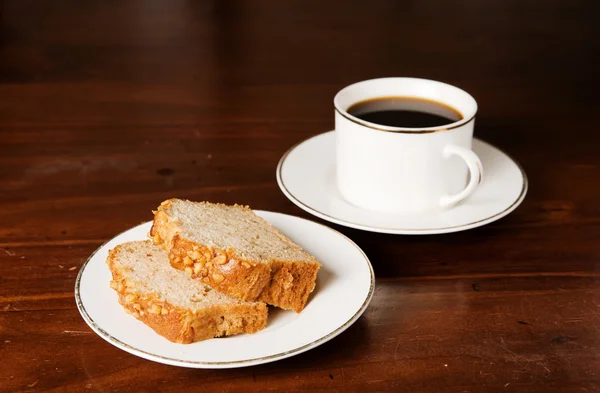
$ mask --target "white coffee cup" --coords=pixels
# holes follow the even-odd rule
[[[475,191],[483,176],[481,161],[471,149],[475,116],[477,111],[477,104],[473,97],[459,88],[437,81],[413,78],[381,78],[359,82],[346,87],[337,93],[334,99],[335,113],[337,184],[340,193],[348,202],[362,208],[387,212],[417,213],[425,211],[448,208],[466,199]],[[462,119],[439,127],[419,128],[392,127],[373,123],[358,118],[347,112],[351,106],[360,102],[385,97],[410,97],[437,102],[453,108],[461,114]]]

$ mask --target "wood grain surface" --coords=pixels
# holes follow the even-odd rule
[[[600,390],[600,131],[598,127],[600,43],[599,5],[594,1],[432,0],[410,1],[145,1],[8,0],[0,3],[0,392],[26,391],[73,392],[159,391],[288,392],[298,391],[523,392],[588,392]],[[356,324],[337,338],[312,351],[273,364],[230,370],[189,370],[146,361],[115,348],[90,331],[75,307],[73,287],[80,266],[99,245],[122,231],[148,219],[161,200],[172,197],[246,204],[256,208],[312,218],[289,202],[276,186],[275,167],[282,154],[295,143],[333,128],[332,96],[342,87],[355,81],[382,76],[415,76],[445,81],[468,90],[480,103],[475,135],[506,151],[523,165],[530,181],[529,195],[514,213],[493,224],[466,232],[432,236],[399,236],[370,233],[327,224],[347,235],[366,251],[376,269],[377,285],[372,304]]]

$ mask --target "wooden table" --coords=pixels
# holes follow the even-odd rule
[[[597,391],[600,387],[600,132],[598,127],[600,34],[597,1],[508,2],[503,0],[327,2],[225,1],[11,1],[3,2],[0,55],[0,391],[182,391],[189,388],[220,391],[446,391],[479,392]],[[248,204],[252,207],[312,218],[286,199],[275,182],[275,167],[282,154],[294,143],[333,128],[332,97],[340,88],[352,82],[380,76],[416,76],[446,81],[472,92],[480,106],[475,135],[510,153],[523,165],[530,179],[530,191],[522,206],[506,218],[482,228],[454,234],[431,236],[400,236],[376,234],[330,225],[353,239],[370,257],[377,275],[376,295],[362,318],[345,333],[315,350],[272,364],[225,371],[177,368],[139,359],[108,344],[89,329],[75,308],[73,286],[80,266],[97,247],[116,234],[150,218],[152,209],[169,197]]]

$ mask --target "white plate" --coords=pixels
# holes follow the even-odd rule
[[[300,218],[273,212],[254,211],[320,261],[323,265],[319,272],[315,289],[301,314],[270,308],[267,328],[255,334],[245,334],[188,344],[175,344],[155,333],[152,329],[125,312],[118,302],[116,292],[109,287],[111,274],[105,262],[109,250],[124,242],[146,239],[152,222],[139,225],[113,238],[94,252],[80,270],[75,286],[75,295],[78,308],[85,321],[97,334],[110,343],[132,354],[165,364],[196,368],[228,368],[248,366],[276,361],[304,352],[328,341],[344,331],[357,320],[367,307],[373,294],[375,280],[372,267],[366,255],[354,242],[331,228]]]
[[[335,132],[331,131],[308,139],[293,147],[284,154],[279,163],[276,172],[278,184],[282,191],[291,201],[304,210],[325,220],[349,227],[375,232],[395,234],[437,234],[461,231],[481,226],[502,218],[518,207],[526,195],[528,184],[526,176],[522,168],[505,153],[491,145],[477,139],[473,140],[473,150],[481,159],[484,171],[484,179],[473,195],[464,202],[446,211],[417,214],[401,214],[376,212],[357,207],[345,201],[339,193],[335,185]]]

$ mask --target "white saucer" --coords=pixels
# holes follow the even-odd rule
[[[195,368],[232,368],[266,363],[290,357],[321,345],[338,335],[355,322],[365,310],[372,298],[375,280],[371,264],[360,248],[348,238],[331,228],[300,218],[282,214],[262,211],[255,211],[321,262],[323,266],[319,272],[316,287],[302,313],[270,308],[267,327],[259,332],[203,341],[191,344],[175,344],[155,333],[152,329],[125,312],[118,302],[116,292],[109,287],[111,274],[105,262],[109,250],[123,242],[146,239],[151,226],[150,222],[139,225],[117,236],[96,250],[80,270],[75,286],[75,294],[77,306],[86,323],[102,338],[119,348],[140,357],[166,364]]]
[[[437,234],[461,231],[481,226],[502,218],[514,210],[523,200],[526,194],[528,185],[526,175],[520,166],[502,151],[478,139],[473,140],[473,150],[481,159],[484,170],[484,180],[472,196],[464,202],[446,211],[410,215],[378,212],[360,208],[350,204],[341,197],[335,185],[335,132],[331,131],[308,139],[293,147],[284,154],[277,167],[277,180],[280,188],[291,201],[304,210],[325,220],[348,227],[375,232],[395,234]]]

